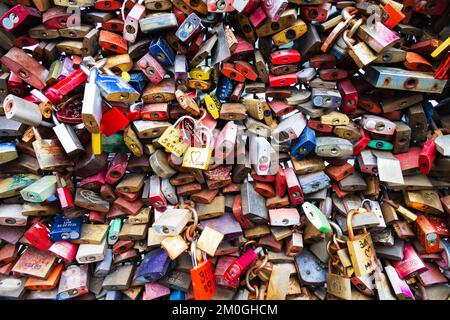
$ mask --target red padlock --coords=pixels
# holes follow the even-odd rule
[[[267,16],[265,12],[262,7],[259,7],[251,13],[249,17],[249,20],[254,27],[257,28],[266,20]]]
[[[434,74],[434,78],[441,80],[447,80],[449,76],[450,64],[450,51],[449,51],[441,62],[438,68],[435,72]]]
[[[66,210],[74,208],[74,205],[72,193],[68,187],[63,187],[61,180],[61,177],[59,173],[56,174],[57,189],[57,193],[60,204],[62,209]]]
[[[102,28],[108,31],[117,32],[118,32],[124,29],[124,25],[125,25],[123,20],[116,18],[114,18],[109,20],[104,23],[102,23]]]
[[[279,167],[277,173],[275,177],[275,186],[277,193],[278,197],[282,197],[286,194],[287,186],[286,177],[284,169],[280,166]]]
[[[161,185],[159,176],[154,175],[150,177],[150,184],[149,201],[150,205],[151,205],[158,211],[162,212],[166,210],[167,206],[167,201],[163,194],[161,190]]]
[[[375,97],[378,95],[375,93],[368,95],[360,95],[358,99],[358,105],[363,109],[372,113],[377,114],[381,114],[383,110],[378,100]]]
[[[323,3],[323,4],[316,6],[302,6],[301,11],[301,16],[307,20],[319,22],[324,22],[328,19],[329,13],[331,9],[332,4],[330,3]]]
[[[128,108],[124,113],[125,117],[127,117],[130,122],[141,119],[141,109],[142,104],[139,102],[140,103],[135,103],[129,106],[129,110]]]
[[[123,129],[128,125],[130,121],[122,112],[119,107],[113,107],[108,111],[103,114],[101,121],[101,132],[107,137]]]
[[[5,13],[0,19],[2,27],[7,31],[16,31],[20,34],[23,30],[29,29],[41,21],[41,15],[39,11],[33,7],[29,7],[18,4]]]
[[[166,73],[166,71],[159,62],[148,53],[142,57],[137,63],[138,66],[150,80],[151,82],[156,84],[161,82],[163,79]]]
[[[355,156],[359,154],[367,147],[371,140],[368,134],[360,127],[361,138],[355,143],[353,151],[353,156]]]
[[[252,222],[247,218],[243,216],[242,209],[242,199],[240,194],[239,194],[235,196],[232,206],[232,211],[233,215],[243,229],[247,229],[252,227],[253,226],[254,226]]]
[[[275,190],[271,184],[258,181],[255,181],[253,186],[255,191],[262,196],[266,198],[271,198],[275,196]]]
[[[336,81],[344,79],[348,77],[348,73],[346,70],[337,68],[332,68],[328,69],[320,69],[319,72],[319,76],[322,80],[327,81]]]
[[[151,104],[146,104],[142,107],[141,114],[142,119],[145,120],[161,121],[169,119],[169,104],[167,103],[155,103]]]
[[[221,70],[222,74],[231,79],[238,82],[245,82],[245,76],[237,70],[233,64],[224,62],[222,65],[222,69]]]
[[[278,100],[272,100],[269,104],[270,109],[274,112],[277,117],[279,117],[287,114],[295,110],[297,106],[288,104],[284,101]]]
[[[258,175],[254,169],[252,169],[251,172],[251,176],[255,181],[266,182],[274,182],[275,180],[275,175],[268,175],[262,176],[264,175]]]
[[[433,138],[426,141],[426,142],[419,155],[419,167],[421,172],[426,175],[430,171],[435,159],[436,155],[436,146]]]
[[[300,204],[303,202],[304,198],[302,190],[300,186],[299,181],[293,169],[294,168],[285,168],[284,171],[285,171],[287,187],[290,200],[292,205],[295,205]]]
[[[248,79],[252,81],[256,81],[258,75],[255,69],[251,64],[246,61],[237,61],[236,60],[235,65],[236,70],[242,74]]]
[[[126,171],[126,169],[128,162],[128,154],[124,153],[117,153],[113,159],[110,163],[109,167],[106,174],[105,181],[106,183],[113,184],[115,183],[122,178]]]
[[[90,211],[89,216],[89,221],[93,223],[95,223],[104,224],[106,220],[106,213],[102,212],[92,211]]]
[[[122,1],[112,0],[96,0],[94,4],[94,8],[100,10],[107,11],[111,11],[120,10],[122,6]]]
[[[358,93],[355,87],[350,79],[346,79],[338,82],[338,88],[340,93],[342,97],[342,105],[343,111],[347,114],[355,112],[357,108],[358,104]]]
[[[301,60],[301,56],[299,52],[297,50],[293,49],[282,49],[284,50],[279,50],[271,53],[270,57],[271,63],[275,65],[279,65],[295,63],[299,62]]]
[[[66,8],[57,6],[51,8],[42,14],[42,21],[45,27],[49,29],[60,29],[67,28],[67,21],[71,14]]]
[[[262,252],[262,248],[256,248],[255,250],[249,249],[235,261],[231,264],[225,272],[224,277],[227,283],[231,284],[235,282],[242,274],[247,268],[251,264],[258,259],[258,253]]]
[[[24,97],[25,95],[25,87],[23,82],[21,78],[16,75],[15,73],[11,72],[7,82],[8,92],[8,93],[13,94],[19,97]]]
[[[37,39],[32,38],[26,35],[21,35],[23,36],[17,37],[14,41],[14,46],[19,47],[19,48],[35,46],[35,45],[39,44],[39,40]]]
[[[128,47],[127,43],[125,39],[119,35],[115,33],[103,30],[101,30],[99,34],[99,38],[98,43],[100,46],[106,50],[117,53],[118,54],[126,54],[128,51]]]
[[[269,83],[271,87],[283,87],[295,85],[297,84],[297,76],[296,72],[291,74],[281,75],[279,76],[269,75]]]
[[[317,131],[326,133],[330,133],[333,132],[334,128],[333,126],[327,124],[323,124],[319,121],[321,120],[309,120],[307,126]]]
[[[77,253],[78,249],[78,245],[67,241],[57,241],[59,242],[54,242],[48,250],[48,251],[52,253],[59,258],[63,260],[67,263],[71,263],[75,257]]]
[[[24,237],[35,247],[42,251],[47,251],[51,247],[53,243],[50,239],[50,229],[45,225],[39,222],[35,222],[24,234]]]
[[[87,79],[87,74],[80,68],[65,78],[46,90],[44,94],[53,104],[57,105],[64,101],[65,96],[84,83]]]
[[[105,181],[106,167],[104,167],[96,174],[95,175],[84,178],[79,182],[78,187],[85,189],[93,190],[97,190],[101,188],[105,183]]]

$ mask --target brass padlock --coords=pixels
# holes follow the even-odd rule
[[[32,144],[41,170],[57,170],[65,167],[69,167],[73,165],[73,163],[67,156],[56,139],[42,139],[37,129],[33,127],[34,136],[36,140]]]
[[[372,240],[370,233],[366,231],[362,234],[355,236],[353,231],[352,222],[353,215],[357,212],[353,210],[347,214],[347,228],[349,236],[349,241],[347,241],[347,244],[352,263],[353,268],[356,276],[361,276],[370,273],[375,270],[377,266],[377,262],[376,255]]]
[[[348,37],[349,30],[345,30],[343,34],[343,38],[345,42],[348,47],[348,52],[351,57],[359,68],[363,68],[373,62],[377,58],[372,51],[364,42],[360,42],[355,45],[351,44],[351,38]]]

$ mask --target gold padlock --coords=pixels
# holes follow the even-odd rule
[[[182,156],[188,147],[187,143],[184,141],[184,137],[182,135],[182,131],[177,128],[180,123],[183,125],[182,121],[189,120],[192,122],[194,132],[196,130],[195,125],[196,127],[196,120],[189,116],[183,116],[177,120],[174,124],[168,127],[158,139],[158,143],[168,151],[178,157]]]
[[[347,245],[350,256],[352,263],[353,268],[356,276],[361,276],[373,272],[377,267],[377,260],[375,250],[370,233],[368,233],[365,229],[364,233],[356,236],[354,234],[352,225],[352,221],[353,215],[358,211],[352,210],[347,214],[347,229],[349,237],[349,241],[347,241]]]
[[[360,42],[355,45],[352,44],[351,39],[348,35],[350,30],[346,30],[343,34],[344,41],[348,48],[348,53],[357,65],[359,68],[363,68],[373,62],[377,58],[372,51],[364,42]]]
[[[195,147],[189,146],[183,158],[182,166],[185,167],[199,169],[203,170],[207,170],[209,165],[212,153],[212,139],[213,135],[210,129],[204,126],[199,126],[196,131],[201,132],[203,131],[207,133],[206,146],[205,148],[199,147]]]

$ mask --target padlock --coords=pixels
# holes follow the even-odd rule
[[[346,300],[352,300],[351,282],[350,278],[343,275],[337,274],[332,273],[333,266],[332,259],[329,259],[328,264],[328,271],[326,280],[327,282],[327,293],[331,294],[339,298]]]
[[[167,206],[167,202],[164,196],[161,191],[160,178],[154,175],[150,177],[150,192],[149,201],[151,205],[155,207],[156,210],[161,211],[165,211],[165,210]]]
[[[269,18],[274,22],[280,21],[279,20],[283,12],[286,10],[288,3],[286,0],[278,0],[272,1],[268,0],[264,0],[263,2],[262,0],[262,7],[266,13]]]
[[[347,45],[349,54],[352,58],[359,68],[363,68],[374,61],[376,57],[368,46],[363,42],[353,45],[352,44],[348,35],[349,31],[344,31],[343,36],[344,41]]]
[[[392,265],[391,264],[387,264],[384,268],[385,271],[391,285],[397,298],[404,300],[410,300],[415,298],[406,282],[400,278],[399,277],[396,271]]]
[[[375,250],[372,241],[370,234],[366,232],[363,234],[355,237],[353,232],[352,225],[352,218],[356,211],[350,211],[347,215],[347,228],[349,235],[349,241],[347,241],[347,244],[352,263],[353,268],[356,276],[360,276],[371,273],[377,266],[377,262]]]
[[[63,146],[64,150],[68,156],[75,156],[80,153],[84,151],[84,148],[75,132],[72,127],[68,124],[59,122],[59,121],[54,113],[52,115],[53,122],[55,123],[53,130],[62,146]]]
[[[50,248],[53,243],[50,238],[50,229],[45,225],[41,223],[38,222],[34,224],[24,233],[24,237],[35,247],[42,251],[46,251]]]
[[[389,67],[373,66],[369,66],[364,76],[366,80],[374,86],[378,88],[401,90],[405,90],[419,92],[441,93],[443,89],[443,85],[445,84],[445,80],[439,80],[434,78],[431,74],[414,71],[408,71],[401,69]],[[385,81],[388,78],[393,80],[389,80]]]
[[[57,141],[58,140],[52,139],[42,139],[37,129],[33,128],[33,132],[36,140],[32,144],[38,160],[39,166],[42,170],[54,170],[63,167],[68,167],[73,163],[69,160]]]
[[[426,271],[428,269],[423,262],[417,254],[413,247],[410,243],[406,243],[404,249],[404,257],[402,261],[393,261],[393,265],[398,276],[403,280],[407,278],[413,277]]]
[[[55,218],[55,223],[54,223],[50,232],[50,239],[53,241],[66,241],[75,240],[80,237],[81,226],[82,222],[80,218],[71,219],[67,219],[67,218],[61,215],[57,215]]]
[[[20,5],[22,4],[18,4],[13,7],[8,11],[0,18],[2,26],[5,30],[10,31],[14,30],[19,32],[24,30],[28,27],[35,25],[40,21],[41,15],[38,10],[32,7],[26,6]]]
[[[139,24],[138,25],[139,20],[145,16],[146,10],[143,4],[136,3],[130,11],[126,17],[123,31],[123,35],[124,39],[131,43],[135,43],[138,32]]]
[[[154,222],[152,226],[153,229],[157,234],[167,236],[174,236],[180,234],[182,230],[186,225],[189,221],[191,217],[189,210],[183,209],[168,209],[168,211]]]
[[[196,127],[199,133],[203,131],[207,133],[206,144],[206,148],[197,147],[193,147],[189,146],[184,154],[182,166],[185,167],[206,170],[208,169],[212,151],[212,133],[207,127],[203,126]]]
[[[77,266],[77,265],[70,266],[62,273],[60,283],[58,289],[58,298],[62,300],[82,295],[88,292],[88,266],[86,265]]]
[[[440,199],[439,201],[439,196],[437,192],[433,190],[428,190],[424,190],[416,191],[405,191],[404,196],[405,200],[405,204],[409,207],[413,208],[416,210],[426,213],[438,215],[442,214],[444,211]]]
[[[418,215],[418,216],[415,222],[416,224],[416,233],[420,242],[423,246],[425,248],[425,252],[428,253],[440,252],[441,248],[440,247],[440,239],[434,228],[429,221],[424,215]]]
[[[17,121],[26,125],[35,126],[43,125],[49,127],[53,126],[49,123],[45,122],[37,104],[30,102],[19,97],[11,94],[6,96],[3,102],[3,109],[5,113],[7,119]]]
[[[250,137],[249,150],[250,148],[250,159],[257,174],[262,175],[269,175],[274,174],[277,169],[276,164],[277,166],[277,154],[273,148],[267,140],[263,137],[252,135]]]
[[[27,223],[28,218],[22,214],[22,210],[20,205],[16,204],[4,204],[0,206],[0,225],[21,226],[25,226]]]

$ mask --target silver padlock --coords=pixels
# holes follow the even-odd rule
[[[89,70],[81,64],[80,67],[89,75],[88,80],[85,86],[82,108],[82,120],[87,130],[92,133],[100,133],[100,126],[102,115],[102,98],[100,92],[100,90],[96,84],[96,80],[98,72],[96,68]]]
[[[57,118],[55,113],[53,113],[52,118],[55,125],[53,129],[59,141],[63,147],[68,156],[74,156],[85,150],[74,130],[70,125],[65,123],[61,123]]]

